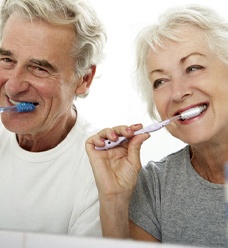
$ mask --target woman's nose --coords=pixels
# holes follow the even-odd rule
[[[188,82],[182,77],[178,79],[173,79],[172,82],[172,101],[177,101],[175,102],[182,101],[186,98],[192,95],[192,90]]]
[[[5,88],[7,95],[14,96],[22,92],[24,92],[28,90],[30,86],[29,82],[26,79],[26,71],[16,66],[16,67],[9,72],[7,80],[5,86]]]

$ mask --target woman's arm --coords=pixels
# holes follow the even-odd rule
[[[136,225],[135,223],[130,220],[129,223],[130,237],[133,239],[144,241],[148,241],[159,242],[161,241],[157,239],[153,236],[147,232],[143,229]]]
[[[86,149],[94,174],[99,194],[100,208],[100,215],[102,226],[103,236],[117,238],[129,238],[129,231],[128,210],[130,199],[137,181],[138,174],[141,168],[140,155],[140,150],[142,143],[151,135],[147,134],[143,134],[134,136],[134,132],[142,128],[142,125],[134,125],[129,127],[125,126],[121,126],[110,129],[104,129],[97,134],[89,138],[86,142]],[[95,146],[102,146],[104,143],[103,139],[108,139],[114,141],[118,140],[118,136],[126,136],[130,141],[112,149],[100,151],[95,149]]]

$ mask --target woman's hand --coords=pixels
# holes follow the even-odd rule
[[[97,134],[89,138],[86,142],[86,150],[89,157],[95,178],[99,194],[100,208],[100,217],[102,225],[102,232],[104,237],[121,238],[129,238],[129,225],[128,212],[129,202],[137,181],[138,174],[141,168],[140,155],[140,150],[142,143],[151,135],[147,134],[142,134],[134,136],[134,132],[142,128],[141,124],[137,125],[127,126],[119,126],[112,129],[108,128],[101,131]],[[129,141],[118,146],[107,150],[96,150],[95,146],[101,147],[105,145],[104,140],[108,139],[112,141],[117,141],[118,136],[125,136]]]
[[[141,168],[140,155],[140,150],[142,143],[151,135],[147,134],[142,134],[134,136],[134,132],[142,128],[141,124],[129,126],[119,126],[117,127],[104,129],[97,134],[89,138],[86,142],[86,150],[90,160],[95,177],[100,197],[104,196],[108,197],[115,196],[118,194],[122,194],[127,198],[124,200],[129,200],[133,190],[137,181],[137,176]],[[95,149],[95,146],[104,146],[104,140],[107,139],[114,141],[118,140],[118,136],[124,136],[130,140],[129,142],[123,144],[113,148],[106,150],[99,151]]]

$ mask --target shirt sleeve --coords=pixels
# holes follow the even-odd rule
[[[151,162],[148,165],[142,168],[139,174],[138,181],[130,203],[129,212],[129,218],[137,225],[156,238],[161,241],[161,229],[159,221],[160,217],[160,204],[161,206],[159,180],[155,172],[154,168],[155,164]]]

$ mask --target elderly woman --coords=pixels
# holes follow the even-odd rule
[[[134,136],[134,132],[142,128],[141,124],[108,128],[89,138],[86,143],[86,147],[92,166],[99,192],[100,207],[103,235],[107,237],[128,238],[151,241],[213,247],[227,247],[224,178],[224,166],[228,159],[228,112],[227,108],[228,88],[228,23],[219,16],[212,10],[202,6],[190,5],[171,9],[161,16],[159,23],[143,29],[138,36],[137,49],[137,74],[139,87],[152,117],[158,113],[161,120],[169,119],[188,110],[203,106],[203,111],[196,116],[184,120],[180,119],[172,122],[167,126],[167,130],[174,136],[187,144],[183,149],[166,157],[159,162],[150,161],[146,166],[142,167],[140,161],[140,145],[151,135],[143,134]],[[101,151],[94,146],[101,148],[105,145],[104,140],[117,141],[119,136],[125,136],[129,141],[111,149]]]

